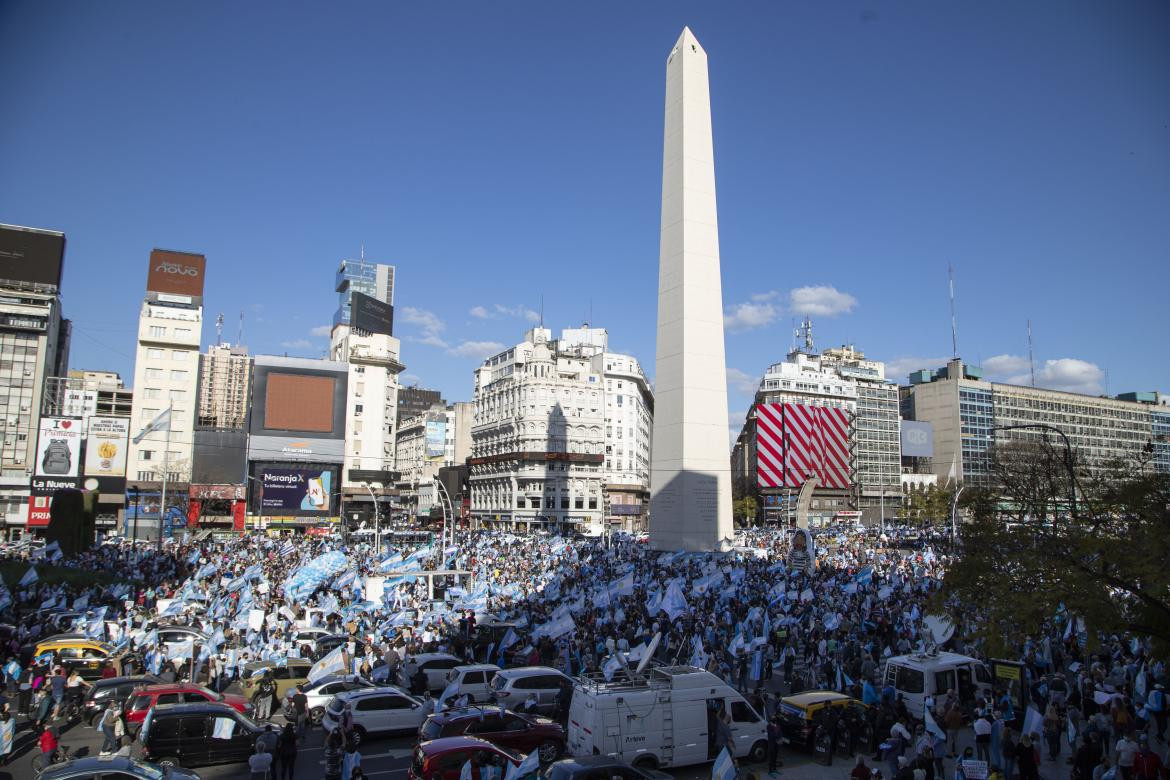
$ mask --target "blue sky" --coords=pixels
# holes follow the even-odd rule
[[[959,353],[1004,380],[1027,374],[1025,320],[1032,319],[1040,384],[1091,391],[1169,388],[1165,348],[1170,247],[1170,5],[1163,2],[499,3],[0,3],[0,221],[64,230],[69,240],[64,287],[66,314],[75,320],[72,366],[132,372],[135,327],[149,252],[154,246],[206,253],[208,261],[206,344],[216,312],[224,312],[231,341],[242,309],[246,342],[255,352],[321,355],[336,299],[331,284],[338,261],[365,248],[367,257],[398,266],[396,326],[409,376],[455,400],[471,397],[472,369],[485,352],[518,340],[543,302],[546,323],[559,330],[591,317],[653,374],[665,57],[684,24],[691,26],[710,57],[731,414],[742,415],[761,370],[787,353],[793,319],[811,311],[819,346],[852,342],[896,370],[937,365],[951,353],[946,265],[956,267]]]

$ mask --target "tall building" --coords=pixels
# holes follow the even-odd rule
[[[251,361],[246,347],[223,343],[211,346],[200,357],[198,405],[198,427],[206,429],[241,429],[246,428],[251,376]]]
[[[440,469],[454,465],[455,408],[437,405],[425,411],[402,420],[395,439],[395,462],[398,475],[398,489],[403,508],[408,515],[423,518],[428,517],[438,498],[434,484]]]
[[[398,409],[397,413],[399,424],[407,418],[416,416],[436,405],[446,406],[446,402],[442,399],[440,391],[415,386],[400,387],[398,397]]]
[[[549,330],[539,326],[527,332],[522,342],[487,359],[475,372],[475,408],[472,432],[472,456],[468,459],[471,521],[478,526],[521,530],[556,529],[600,533],[604,516],[603,493],[605,474],[605,405],[603,376],[594,369],[592,357],[573,350],[558,351]]]
[[[361,293],[393,307],[395,266],[370,262],[364,259],[364,250],[360,259],[346,259],[341,261],[335,277],[335,289],[338,294],[338,307],[333,318],[333,325],[349,325],[351,320],[351,299],[354,292]]]
[[[940,483],[949,479],[975,486],[991,486],[990,451],[994,444],[1009,441],[1051,441],[1060,448],[1060,438],[1040,430],[1001,430],[1005,426],[1043,424],[1059,428],[1068,438],[1081,467],[1094,472],[1110,461],[1148,458],[1153,469],[1170,474],[1170,409],[1161,393],[1132,393],[1113,398],[986,381],[980,368],[956,358],[939,369],[911,372],[910,385],[901,389],[903,414],[910,420],[929,423],[933,430],[933,466]]]
[[[721,284],[707,56],[688,27],[684,29],[667,59],[656,354],[656,388],[651,479],[650,543],[654,549],[704,551],[726,548],[733,533],[730,476],[726,451],[727,404]]]
[[[376,298],[359,288],[359,278],[350,280],[350,304],[345,323],[334,324],[331,335],[331,355],[333,360],[348,365],[344,468],[341,485],[342,499],[347,508],[346,521],[352,523],[374,520],[375,513],[387,519],[396,503],[395,443],[398,429],[399,395],[398,376],[405,368],[400,359],[401,343],[393,334],[393,309],[388,299],[392,297],[393,267],[343,261],[342,270],[356,274],[372,269],[378,288],[373,291],[388,298]]]
[[[4,522],[0,532],[10,539],[19,536],[27,526],[33,487],[38,435],[45,382],[50,377],[64,376],[68,366],[70,324],[62,315],[60,294],[66,239],[62,232],[0,224],[0,521]]]
[[[132,414],[133,390],[124,387],[124,382],[118,373],[109,371],[69,370],[67,377],[53,377],[46,381],[42,411],[44,415],[73,417],[108,416],[129,418]]]
[[[130,484],[140,495],[161,501],[165,476],[167,499],[162,517],[177,521],[186,516],[188,487],[191,475],[194,425],[196,419],[206,260],[202,254],[156,249],[150,253],[145,297],[140,308],[133,388],[134,398],[127,475]],[[132,439],[169,409],[169,424],[146,434],[136,443]],[[159,520],[159,506],[155,502],[153,518],[143,509],[139,527],[147,529]]]

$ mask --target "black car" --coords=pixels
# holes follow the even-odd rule
[[[192,767],[216,764],[243,763],[254,753],[256,740],[265,731],[263,727],[225,704],[206,702],[154,706],[148,713],[137,736],[141,757],[162,766],[183,766]]]
[[[42,771],[36,780],[92,780],[96,778],[119,780],[156,780],[161,776],[165,776],[166,780],[199,780],[199,776],[195,773],[176,767],[164,775],[160,775],[164,770],[153,764],[126,756],[116,755],[78,757],[62,763],[51,765]]]
[[[161,683],[161,679],[151,674],[146,675],[105,678],[94,681],[87,690],[83,703],[84,719],[91,725],[95,725],[110,702],[117,702],[120,713],[124,703],[136,686]]]
[[[635,768],[617,758],[599,755],[561,759],[549,765],[544,774],[545,780],[611,780],[616,777],[625,780],[668,780],[673,777],[665,772],[656,770]]]

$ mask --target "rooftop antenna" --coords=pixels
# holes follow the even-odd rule
[[[544,317],[543,319],[544,311],[544,298],[542,294],[540,301],[540,326],[543,330],[544,324]]]
[[[955,309],[954,282],[954,276],[953,265],[949,264],[948,265],[950,300],[951,325],[952,337],[952,357],[958,358],[957,347],[957,331]]]
[[[244,311],[240,309],[239,318],[238,333],[238,337],[237,346],[242,346],[243,342],[242,335],[243,335],[244,319]]]
[[[1033,342],[1030,318],[1027,322],[1028,355],[1030,370],[1031,385],[1033,388],[1036,386],[1035,369],[1033,349]]]
[[[222,312],[217,315],[216,322],[216,337],[217,345],[223,344],[223,332],[224,316]]]
[[[360,258],[363,263],[364,261],[364,241],[360,246]]]
[[[796,340],[798,333],[796,326],[796,322],[795,318],[790,318],[792,337],[792,342],[790,352],[796,352]]]

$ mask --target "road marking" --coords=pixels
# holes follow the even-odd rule
[[[362,761],[386,758],[406,758],[410,756],[414,749],[398,749],[383,753],[375,754],[361,754]],[[326,761],[322,760],[317,763],[324,765]]]

